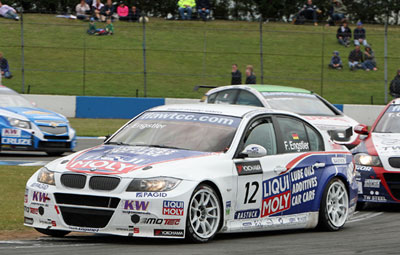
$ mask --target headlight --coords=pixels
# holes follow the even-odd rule
[[[28,129],[32,128],[31,127],[30,122],[28,121],[26,121],[14,118],[8,118],[8,120],[11,126],[16,127]]]
[[[182,180],[174,178],[166,177],[157,177],[155,178],[139,179],[135,179],[131,182],[126,191],[139,192],[145,191],[154,192],[160,192],[169,191],[175,188],[181,181]]]
[[[367,154],[359,153],[361,154],[356,154],[354,157],[355,163],[360,165],[371,166],[382,166],[381,162],[378,156],[372,156]]]
[[[49,171],[47,168],[43,167],[39,170],[38,178],[37,176],[37,181],[40,183],[44,183],[50,185],[55,185],[54,172]]]

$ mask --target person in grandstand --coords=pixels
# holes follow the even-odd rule
[[[334,50],[333,55],[329,64],[329,66],[330,68],[339,70],[343,68],[342,60],[341,59],[339,55],[339,52]]]
[[[339,28],[338,28],[336,36],[339,43],[340,44],[346,47],[349,47],[351,38],[352,36],[352,32],[348,25],[346,21],[345,20]]]
[[[101,10],[104,6],[105,5],[101,3],[101,0],[94,0],[92,4],[92,14],[94,18],[100,21],[101,19],[101,13],[100,15]]]
[[[79,4],[76,5],[75,9],[77,18],[81,20],[87,20],[89,19],[89,15],[90,11],[91,10],[89,5],[84,1],[86,0],[81,0]]]
[[[377,71],[377,64],[375,59],[375,55],[374,52],[371,47],[367,46],[368,47],[365,47],[364,57],[364,61],[362,64],[362,68],[366,71],[371,71],[369,70]]]
[[[0,16],[3,16],[5,18],[17,20],[19,20],[19,16],[17,14],[16,10],[13,8],[5,4],[2,4],[2,2],[0,2]]]
[[[232,67],[232,74],[231,85],[237,85],[242,84],[242,75],[238,68],[237,64],[233,64]]]
[[[195,0],[179,0],[178,3],[179,8],[178,9],[182,20],[191,20],[192,13],[192,9],[196,7],[196,3]],[[186,16],[185,14],[186,11]]]
[[[129,21],[133,21],[134,22],[139,21],[140,15],[140,11],[136,6],[132,6],[129,13]]]
[[[298,13],[295,18],[294,17],[293,23],[298,24],[300,23],[296,23],[296,20],[299,20],[300,18],[304,18],[308,20],[312,20],[315,26],[317,26],[318,25],[317,20],[317,14],[321,13],[322,12],[317,6],[312,3],[312,0],[307,0],[307,1],[302,8]]]
[[[354,45],[358,45],[363,44],[366,48],[368,45],[366,38],[366,31],[363,27],[362,21],[357,23],[357,28],[355,28],[353,34],[354,32]]]
[[[1,52],[0,52],[0,66],[1,76],[3,76],[8,79],[12,78],[12,75],[9,69],[8,61],[3,57],[3,53]]]
[[[357,45],[354,50],[351,51],[348,58],[349,62],[349,67],[351,71],[353,71],[361,68],[362,67],[361,65],[364,60],[364,57],[359,45]]]
[[[209,0],[197,0],[197,10],[202,20],[205,21],[207,20],[207,17],[210,13],[210,5]]]
[[[129,7],[122,1],[120,1],[118,6],[117,8],[117,12],[120,21],[129,21]]]
[[[400,96],[400,68],[399,70],[398,68],[397,73],[393,80],[391,81],[390,86],[390,94],[395,98],[399,98]]]
[[[253,71],[253,67],[252,65],[248,65],[246,68],[246,79],[245,84],[256,84],[256,77]]]
[[[108,18],[106,22],[107,22],[107,23],[104,29],[97,29],[95,35],[113,35],[114,33],[114,27],[112,23],[111,18]]]
[[[115,11],[114,4],[113,6],[112,0],[107,0],[106,4],[101,8],[100,15],[101,21],[106,21],[108,19],[113,19],[113,15]]]
[[[343,4],[342,0],[332,0],[332,6],[330,11],[329,12],[330,17],[329,24],[330,25],[334,26],[335,24],[335,22],[342,22],[346,19],[345,18],[347,11],[347,7]]]

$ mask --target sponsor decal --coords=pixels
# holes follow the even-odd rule
[[[31,139],[15,138],[10,138],[4,137],[1,139],[1,143],[3,144],[18,145],[26,145],[30,146],[31,144]]]
[[[126,210],[143,211],[147,211],[147,210],[149,203],[148,201],[144,201],[128,200],[124,200],[123,203],[123,208]]]
[[[167,197],[167,193],[159,192],[137,192],[136,195],[137,198],[156,198]]]
[[[51,113],[40,111],[34,110],[30,110],[32,111],[27,111],[23,112],[23,114],[30,115],[47,115],[51,114]]]
[[[302,142],[285,141],[284,142],[285,150],[288,151],[304,151],[304,150],[308,151],[309,149],[309,144],[308,142],[300,141]]]
[[[372,167],[370,166],[356,165],[356,170],[359,171],[371,171],[372,169]]]
[[[154,232],[154,236],[158,236],[179,237],[184,237],[184,230],[167,230],[155,229]]]
[[[125,228],[117,227],[116,230],[119,231],[129,232],[133,232],[133,226],[128,226],[128,228]]]
[[[33,193],[32,200],[35,201],[44,203],[48,202],[46,201],[51,199],[48,197],[48,193],[41,192],[35,191]]]
[[[174,215],[183,216],[184,214],[184,202],[182,201],[169,201],[165,200],[164,202],[163,200],[163,205],[162,214],[165,215]]]
[[[226,215],[229,215],[230,213],[231,205],[231,201],[226,201]]]
[[[59,209],[57,205],[54,206],[54,207],[56,211],[57,214],[61,214],[60,213]]]
[[[169,219],[151,218],[143,218],[142,221],[143,224],[150,224],[167,225],[179,225],[180,223],[180,219]]]
[[[292,133],[292,138],[295,140],[299,140],[299,137],[297,133]]]
[[[29,193],[29,189],[25,189],[24,202],[25,204],[28,203]]]
[[[192,157],[198,157],[212,155],[212,153],[181,150],[162,148],[156,148],[141,146],[119,146],[103,145],[85,151],[67,163],[66,168],[71,171],[88,173],[111,174],[117,174],[126,173],[151,165],[168,161],[176,160],[180,160]]]
[[[380,182],[382,182],[378,179],[365,179],[364,183],[364,187],[367,188],[380,188]]]
[[[24,223],[27,224],[32,225],[34,222],[33,218],[25,217],[24,218]]]
[[[290,208],[290,200],[291,196],[290,185],[289,174],[285,174],[280,176],[267,180],[263,182],[263,193],[262,210],[261,217],[265,217],[273,214],[287,210]]]
[[[347,162],[346,163],[346,158],[344,157],[332,157],[331,160],[333,164],[346,164]]]
[[[262,169],[261,165],[259,161],[256,161],[252,162],[244,162],[236,163],[236,168],[239,176],[240,175],[247,175],[258,174],[262,173]]]
[[[26,206],[24,206],[24,212],[29,213],[30,213],[30,207]]]
[[[21,130],[17,129],[5,128],[3,130],[2,128],[1,136],[4,137],[21,137]]]
[[[387,200],[384,196],[375,196],[367,195],[363,195],[363,199],[369,201],[384,202],[388,201]]]
[[[32,183],[30,187],[35,188],[41,189],[43,190],[47,190],[49,186],[48,184],[40,183],[34,182],[36,183]]]
[[[140,232],[139,228],[134,228],[133,231],[134,234],[139,234]]]
[[[294,206],[297,206],[314,200],[316,191],[315,190],[318,185],[318,180],[315,174],[314,166],[310,166],[293,170],[288,173],[263,181],[263,198],[261,212],[261,217],[264,217],[285,211]]]
[[[235,212],[234,219],[243,219],[258,218],[260,215],[260,210],[258,209],[254,209],[250,210],[246,210],[240,211]]]
[[[72,230],[87,232],[90,232],[95,233],[99,232],[99,229],[97,228],[84,227],[80,227],[70,226],[69,228]]]
[[[136,123],[132,125],[131,128],[142,129],[161,129],[167,126],[162,124],[156,123]]]

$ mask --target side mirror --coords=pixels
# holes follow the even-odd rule
[[[262,157],[267,155],[267,150],[262,146],[255,144],[249,144],[251,145],[247,145],[243,151],[240,153],[243,155],[247,155],[247,157],[253,158]]]
[[[367,126],[363,124],[360,124],[354,127],[354,132],[361,135],[368,135],[369,133],[368,128]]]

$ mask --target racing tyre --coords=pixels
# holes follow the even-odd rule
[[[218,232],[221,220],[221,204],[217,194],[214,189],[207,185],[199,185],[195,190],[190,200],[188,208],[187,220],[186,229],[186,238],[191,241],[198,243],[204,243],[210,241],[216,234]]]
[[[61,152],[58,151],[54,152],[46,152],[48,156],[60,156],[65,152]]]
[[[35,228],[37,231],[43,234],[48,235],[54,237],[63,237],[71,232],[69,231],[57,230],[45,229],[39,228]]]
[[[332,178],[326,187],[322,197],[320,210],[319,215],[319,227],[326,230],[330,231],[334,231],[338,230],[343,227],[346,221],[348,216],[349,206],[349,198],[347,190],[344,184],[341,180],[337,178]]]

